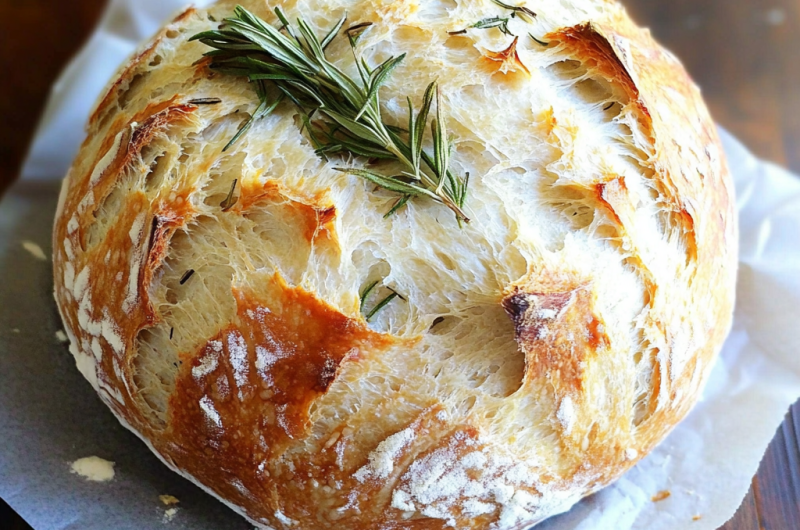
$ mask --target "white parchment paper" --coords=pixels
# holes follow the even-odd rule
[[[800,395],[800,335],[796,331],[800,316],[800,179],[774,165],[757,160],[733,137],[721,130],[723,142],[735,180],[741,229],[738,299],[733,329],[701,400],[689,417],[650,455],[614,485],[577,505],[568,513],[545,522],[538,528],[555,530],[715,530],[735,513],[786,410]],[[58,179],[66,171],[82,138],[78,134],[94,101],[120,63],[168,17],[183,6],[183,0],[112,0],[97,31],[55,86],[23,170],[24,180]],[[141,496],[152,494],[140,484],[128,487],[126,497],[103,497],[104,506],[98,506],[94,496],[32,486],[69,472],[65,466],[30,461],[29,452],[17,448],[47,444],[46,428],[25,429],[7,419],[18,407],[30,405],[15,398],[5,402],[0,417],[0,438],[17,441],[0,450],[0,483],[0,493],[25,517],[38,528],[98,528],[97,514],[112,513],[131,524],[114,528],[136,528]],[[101,448],[106,458],[131,454],[127,444],[139,444],[132,436],[119,437]],[[10,483],[30,484],[29,493],[49,496],[45,499],[25,497],[5,486]],[[195,516],[191,528],[220,528],[219,523]],[[0,334],[0,361],[11,359],[15,355]],[[0,246],[0,254],[25,251],[13,243]],[[664,490],[671,495],[658,503],[651,498]],[[0,317],[11,302],[0,298]],[[119,473],[130,478],[132,471],[118,465]],[[55,507],[64,506],[68,497],[70,510],[59,512]],[[18,207],[13,192],[5,202]],[[13,212],[6,214],[8,226],[14,225]],[[41,514],[48,502],[55,510]],[[133,481],[147,482],[140,472]],[[45,346],[60,352],[59,346]]]
[[[82,131],[92,106],[118,68],[144,40],[149,38],[173,15],[190,4],[200,7],[212,4],[215,0],[110,0],[97,28],[85,46],[67,67],[53,87],[51,95],[40,122],[21,172],[22,180],[48,180],[65,175],[84,137],[75,131]]]

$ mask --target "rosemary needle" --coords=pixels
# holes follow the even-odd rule
[[[546,42],[543,41],[534,36],[533,34],[529,33],[529,37],[533,40],[539,44],[544,47],[548,47],[550,43]]]
[[[365,316],[365,320],[368,322],[380,311],[387,306],[390,302],[396,298],[400,298],[402,301],[407,299],[389,287],[386,288],[392,292],[387,297],[382,300],[369,311]],[[360,296],[360,312],[364,315],[366,302],[371,293],[380,282],[378,279],[365,287]]]
[[[189,101],[190,104],[197,105],[215,105],[220,103],[223,101],[219,98],[200,98],[194,99]]]
[[[404,169],[400,174],[384,174],[369,168],[339,167],[338,171],[360,177],[401,196],[388,213],[393,214],[412,197],[425,197],[440,203],[453,211],[459,223],[470,222],[463,209],[467,191],[468,179],[455,175],[449,168],[452,147],[446,127],[440,89],[435,81],[429,84],[421,107],[417,113],[409,97],[409,129],[405,131],[384,122],[382,117],[379,92],[392,73],[404,61],[405,54],[390,58],[373,68],[356,52],[359,36],[373,24],[366,22],[352,26],[344,31],[351,45],[358,77],[350,77],[339,66],[328,59],[324,51],[339,33],[346,19],[340,19],[321,40],[301,17],[292,25],[279,7],[274,10],[282,26],[280,30],[238,5],[232,17],[226,18],[217,30],[203,32],[191,37],[215,49],[205,54],[211,58],[210,68],[223,74],[244,77],[254,84],[260,104],[224,149],[229,148],[246,133],[255,121],[271,113],[284,97],[299,107],[303,126],[319,156],[325,158],[338,153],[399,162]],[[431,127],[433,154],[422,148],[428,118],[435,101],[436,108]],[[268,84],[277,89],[278,97],[269,98]]]
[[[180,280],[180,285],[183,285],[194,275],[195,271],[194,269],[188,269],[183,275]]]
[[[381,310],[385,307],[393,300],[400,296],[395,292],[393,292],[390,294],[380,302],[367,314],[365,318],[368,323],[380,310]]]
[[[220,208],[221,206],[223,212],[227,212],[229,210],[238,202],[238,198],[234,198],[234,194],[238,180],[239,179],[234,179],[229,192],[225,199],[220,203]]]
[[[364,312],[364,308],[367,298],[371,292],[377,285],[380,282],[377,280],[372,283],[366,287],[360,296],[360,312],[362,313]]]

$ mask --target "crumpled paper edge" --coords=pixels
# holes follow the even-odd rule
[[[83,140],[83,135],[75,134],[79,127],[82,131],[86,121],[101,94],[105,93],[116,72],[126,64],[135,51],[161,27],[164,22],[190,5],[201,8],[211,4],[216,0],[111,0],[91,37],[58,78],[52,89],[21,170],[21,179],[26,180],[50,180],[61,177],[66,174]]]

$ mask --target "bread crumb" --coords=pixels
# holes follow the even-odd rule
[[[19,328],[13,328],[12,331],[14,333],[19,334],[21,332]]]
[[[162,522],[167,523],[171,522],[177,513],[178,512],[178,508],[172,508],[165,510]]]
[[[69,342],[68,336],[67,336],[65,332],[61,330],[56,330],[55,335],[58,341],[62,343],[65,343]]]
[[[670,497],[672,492],[664,490],[666,491],[661,491],[652,497],[652,502],[659,502],[664,500]]]
[[[340,433],[339,432],[335,432],[328,440],[324,445],[324,449],[328,449],[334,445],[339,438],[340,437]]]
[[[71,464],[71,471],[85,478],[90,481],[101,482],[111,481],[115,476],[114,468],[115,463],[95,456],[80,458]]]
[[[702,516],[700,515],[696,515],[691,519],[694,521],[698,521],[702,519]]]
[[[29,240],[22,241],[22,246],[33,256],[38,259],[42,261],[47,261],[47,256],[39,245]]]
[[[159,500],[165,505],[169,506],[170,505],[178,504],[180,501],[176,497],[166,494],[168,495],[161,495],[159,496]]]

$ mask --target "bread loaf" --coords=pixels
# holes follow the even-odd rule
[[[78,367],[116,416],[174,470],[200,485],[260,528],[283,529],[514,529],[537,523],[614,481],[656,446],[687,413],[699,396],[731,322],[736,268],[737,232],[732,184],[713,124],[697,89],[677,60],[634,24],[614,0],[527,0],[528,22],[490,0],[301,0],[281,4],[291,21],[301,16],[321,36],[346,12],[349,24],[373,22],[356,47],[373,67],[392,55],[407,54],[380,92],[385,121],[402,127],[408,120],[407,96],[418,106],[429,83],[437,79],[453,147],[451,169],[471,177],[464,224],[434,200],[415,197],[393,215],[383,218],[398,196],[335,166],[366,167],[370,160],[345,154],[318,157],[297,109],[288,99],[223,152],[258,103],[251,83],[210,69],[206,46],[189,37],[217,27],[236,5],[225,0],[206,10],[188,9],[162,29],[114,78],[89,119],[86,139],[63,185],[54,230],[55,295]],[[326,49],[328,59],[355,73],[350,44],[341,36]],[[239,0],[250,11],[279,28],[272,3]],[[496,27],[463,29],[496,16],[510,18],[505,32]],[[365,315],[391,294],[399,294],[367,320]],[[363,304],[360,295],[375,283]]]

